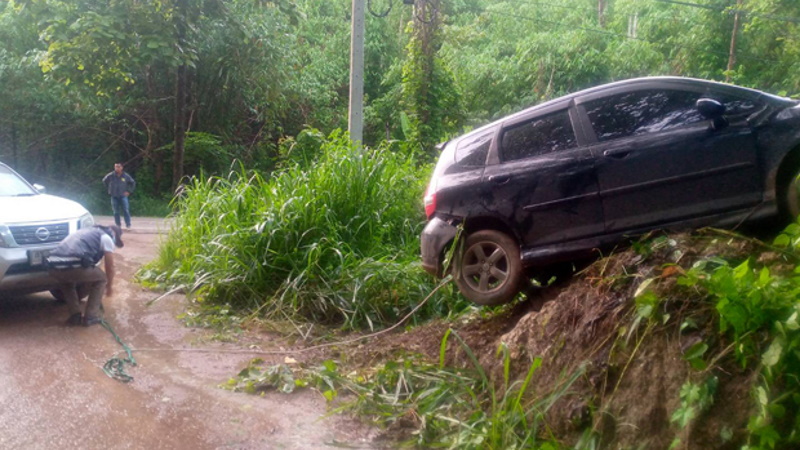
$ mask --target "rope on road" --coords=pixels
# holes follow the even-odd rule
[[[256,350],[203,349],[191,348],[144,348],[131,350],[126,346],[121,341],[104,321],[104,326],[111,331],[127,353],[129,359],[132,365],[136,365],[131,352],[184,352],[207,353],[247,354],[252,355],[272,355],[302,353],[323,348],[349,344],[366,339],[369,339],[389,332],[400,326],[424,305],[425,305],[432,296],[452,279],[452,275],[447,275],[428,295],[425,299],[416,306],[405,316],[396,323],[390,327],[380,331],[366,335],[340,341],[327,343],[299,349],[289,350],[264,351]],[[116,357],[106,362],[107,367],[112,361],[119,360]],[[133,379],[131,376],[129,380],[120,380],[127,382]],[[116,377],[109,374],[109,376]]]
[[[107,323],[104,319],[99,323],[110,332],[115,339],[122,347],[127,354],[127,358],[120,358],[115,356],[108,360],[103,367],[103,370],[106,375],[112,378],[126,383],[134,380],[134,378],[125,372],[125,364],[129,364],[132,366],[136,366],[137,364],[132,354],[132,350],[127,346],[115,332],[108,322]]]

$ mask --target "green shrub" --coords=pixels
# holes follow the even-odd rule
[[[759,374],[752,393],[756,407],[749,420],[747,449],[796,448],[800,442],[800,322],[800,270],[796,267],[800,258],[800,224],[792,223],[776,238],[772,246],[764,244],[768,251],[736,264],[714,257],[697,262],[692,269],[679,279],[680,284],[692,287],[706,293],[718,313],[719,334],[733,342],[730,346],[742,367],[756,367]],[[700,385],[687,384],[681,395],[684,405],[673,416],[673,420],[682,421],[681,416],[691,411],[684,406],[713,401],[714,389],[707,389]],[[702,341],[691,348],[700,348],[704,352],[708,346]],[[692,366],[703,370],[705,364]],[[690,414],[682,425],[693,418]]]
[[[346,137],[334,134],[323,145],[320,158],[309,164],[295,164],[268,178],[242,169],[223,178],[194,179],[177,200],[175,223],[155,263],[144,272],[145,278],[158,279],[172,285],[188,285],[201,303],[228,304],[235,309],[258,312],[272,318],[302,318],[320,323],[359,327],[386,324],[400,317],[430,292],[434,282],[419,267],[419,233],[424,222],[421,200],[429,169],[418,167],[413,159],[402,152],[390,152],[384,147],[373,149],[353,148]],[[441,294],[421,310],[422,317],[448,313]]]

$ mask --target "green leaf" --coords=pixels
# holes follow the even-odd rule
[[[769,347],[762,357],[762,363],[767,367],[772,367],[776,365],[780,360],[783,353],[783,343],[781,339],[776,338],[772,342]]]
[[[325,360],[323,363],[324,368],[328,371],[331,372],[336,372],[337,368],[337,366],[335,362],[331,360]]]
[[[788,247],[791,242],[791,238],[788,235],[784,234],[779,234],[773,241],[773,245],[777,247]]]
[[[693,369],[697,370],[701,370],[706,369],[707,365],[703,359],[703,355],[705,354],[709,347],[705,342],[702,341],[695,344],[688,348],[683,357],[689,362]]]
[[[770,274],[769,268],[765,267],[760,271],[759,277],[759,281],[758,285],[762,287],[766,286],[771,282],[772,278]]]
[[[756,393],[757,399],[759,403],[762,407],[766,407],[768,403],[768,396],[766,391],[764,387],[760,386],[756,388]]]
[[[769,405],[768,410],[770,414],[774,417],[778,419],[782,419],[786,414],[786,408],[779,404],[774,402]]]
[[[798,313],[796,310],[786,321],[784,325],[785,325],[787,329],[792,331],[796,331],[800,328],[800,324],[798,324]]]
[[[749,261],[748,259],[734,269],[734,277],[737,279],[742,279],[746,277],[749,273],[750,270]]]
[[[400,120],[401,128],[404,138],[409,139],[413,134],[411,122],[406,112],[401,110],[400,113]]]

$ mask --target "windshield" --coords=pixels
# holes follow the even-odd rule
[[[38,194],[22,178],[6,166],[0,165],[0,197],[28,196]]]

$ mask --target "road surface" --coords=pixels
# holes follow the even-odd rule
[[[136,269],[155,256],[160,232],[168,226],[160,219],[134,218],[132,230],[124,235],[125,247],[116,252],[117,272],[114,295],[104,301],[107,320],[126,343],[135,349],[208,348],[221,351],[209,353],[194,352],[156,351],[133,353],[139,365],[128,370],[135,380],[127,384],[108,377],[102,370],[103,364],[122,349],[100,324],[88,328],[64,326],[68,315],[66,306],[45,293],[18,298],[0,297],[0,449],[309,449],[342,447],[375,448],[371,441],[372,431],[343,416],[324,417],[327,411],[324,399],[315,391],[305,390],[289,395],[271,392],[262,397],[222,390],[217,386],[238,373],[253,356],[225,351],[242,349],[243,345],[214,343],[202,338],[208,331],[187,328],[175,317],[184,310],[185,297],[177,294],[168,296],[148,307],[145,303],[160,296],[130,281]],[[283,362],[283,355],[265,359],[272,363]],[[99,224],[114,223],[106,217],[98,217]]]

